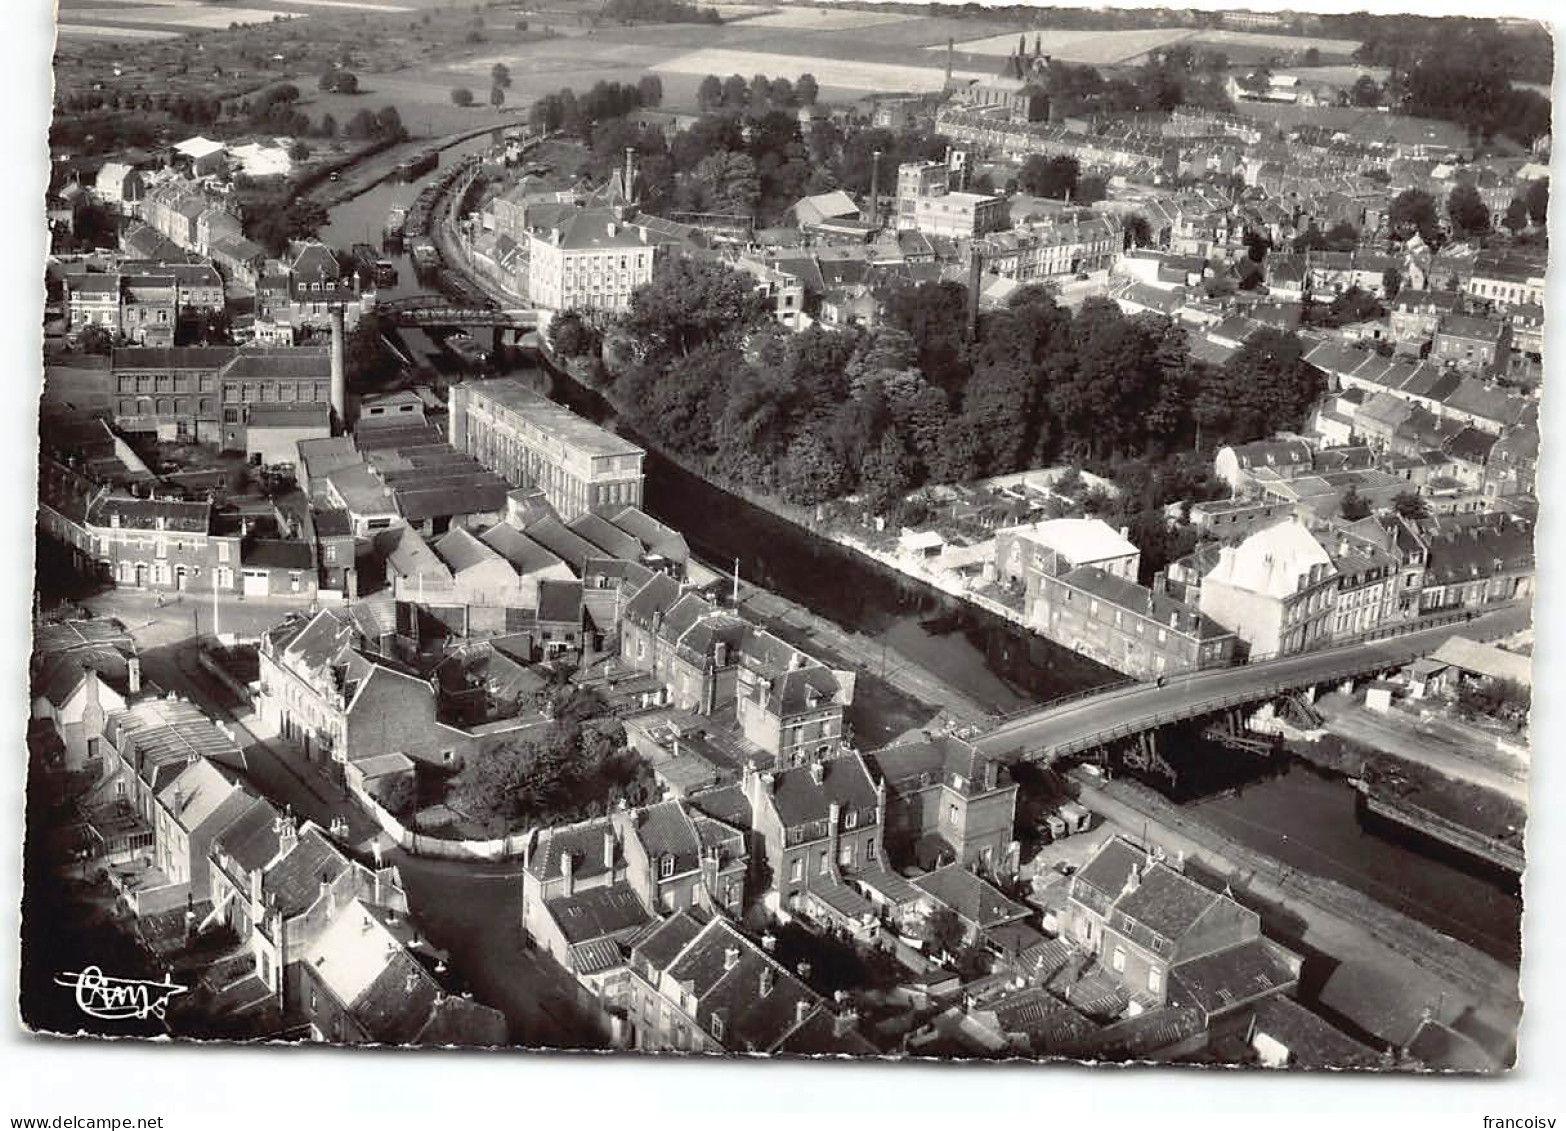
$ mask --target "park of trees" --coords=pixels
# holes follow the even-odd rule
[[[633,358],[613,376],[613,396],[642,434],[712,477],[810,507],[855,494],[869,510],[912,520],[905,497],[926,484],[957,482],[1069,461],[1112,474],[1123,490],[1119,500],[1084,499],[1086,509],[1110,511],[1148,540],[1143,560],[1150,570],[1175,553],[1160,508],[1176,499],[1211,497],[1210,455],[1220,443],[1244,442],[1301,426],[1324,387],[1323,375],[1303,360],[1304,344],[1292,333],[1264,328],[1221,366],[1193,360],[1184,329],[1159,315],[1125,316],[1111,300],[1091,299],[1073,314],[1041,287],[1023,288],[1003,310],[983,313],[973,340],[967,335],[967,290],[954,282],[888,286],[884,323],[874,331],[813,329],[794,335],[776,327],[745,277],[719,264],[672,258],[659,264],[653,282],[640,290],[610,336],[634,344]]]

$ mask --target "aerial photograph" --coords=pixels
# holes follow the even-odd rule
[[[652,1054],[1117,1063],[1383,1074],[1505,1074],[1518,1065],[1554,42],[1538,19],[1326,12],[686,0],[58,0],[48,161],[33,592],[9,596],[33,632],[11,775],[25,786],[19,1022],[30,1034],[228,1043],[559,1050]]]

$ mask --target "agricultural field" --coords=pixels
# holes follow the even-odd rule
[[[902,23],[922,18],[913,15],[849,9],[841,10],[790,7],[773,10],[745,18],[745,27],[785,30],[832,31],[846,29],[860,29],[894,23]]]
[[[1327,38],[1239,31],[1223,29],[1204,29],[1192,33],[1192,42],[1233,52],[1234,48],[1247,48],[1283,55],[1298,53],[1314,48],[1325,58],[1349,58],[1360,45],[1359,41]]]
[[[1101,66],[1133,62],[1153,50],[1189,40],[1198,33],[1192,29],[1180,28],[1092,30],[1030,29],[1026,31],[1027,46],[1031,51],[1037,38],[1045,53],[1063,61]],[[977,39],[960,40],[955,45],[957,52],[1006,58],[1015,51],[1021,31],[1013,31]]]
[[[1390,75],[1390,69],[1385,67],[1350,65],[1331,65],[1315,67],[1288,67],[1288,74],[1297,75],[1302,82],[1320,82],[1346,87],[1352,86],[1360,77],[1367,76],[1379,83],[1384,83]]]
[[[757,73],[792,78],[806,72],[813,73],[826,96],[841,92],[857,94],[873,91],[923,92],[941,90],[944,84],[944,63],[924,66],[815,57],[777,52],[708,48],[670,57],[651,68],[656,72],[694,76],[739,74],[749,76]],[[984,72],[954,71],[955,78],[988,78]]]

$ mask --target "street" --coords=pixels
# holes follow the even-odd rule
[[[449,952],[454,967],[480,1001],[504,1012],[513,1042],[533,1047],[603,1047],[604,1039],[576,1001],[576,983],[548,957],[524,947],[521,935],[521,877],[519,861],[495,863],[425,859],[393,847],[383,858],[399,870],[413,915],[436,945]],[[374,820],[291,743],[265,730],[246,704],[197,663],[198,640],[190,634],[192,602],[158,607],[153,595],[121,589],[85,601],[97,616],[115,616],[125,623],[141,650],[144,679],[195,703],[230,727],[244,750],[248,778],[271,801],[327,829],[336,817],[349,822],[348,847],[366,861],[380,832]],[[228,600],[221,609],[224,630],[251,637],[299,606],[299,602]],[[201,603],[203,627],[210,622],[210,600]]]

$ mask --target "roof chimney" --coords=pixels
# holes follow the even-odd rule
[[[139,694],[142,688],[142,672],[139,654],[133,653],[127,658],[127,684],[128,690],[131,695]]]
[[[805,1020],[813,1008],[813,1004],[810,1000],[802,998],[796,1001],[795,1010],[795,1024],[802,1024]]]
[[[823,784],[824,780],[824,763],[819,761],[812,761],[810,765],[810,774],[813,781],[818,785]]]
[[[725,948],[724,955],[724,970],[727,971],[731,970],[739,963],[740,953],[738,946],[730,946]]]
[[[574,894],[574,863],[573,854],[568,850],[561,853],[560,866],[560,873],[563,880],[564,894],[568,896]]]
[[[765,997],[772,991],[775,981],[775,971],[771,965],[764,965],[760,973],[759,984],[759,996]]]
[[[605,828],[603,835],[603,863],[605,870],[612,874],[614,868],[616,844],[612,828]]]

